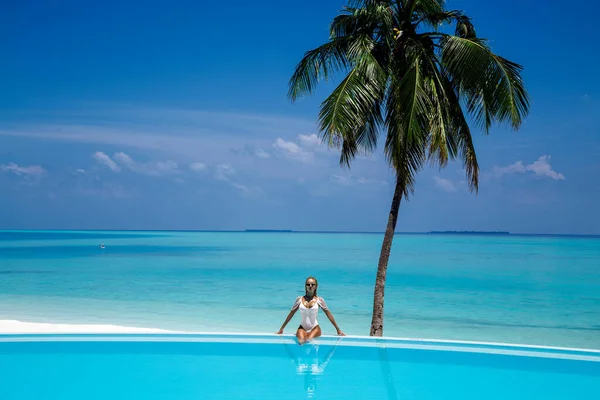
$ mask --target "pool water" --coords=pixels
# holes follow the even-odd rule
[[[600,399],[600,351],[551,348],[538,348],[477,343],[347,337],[324,337],[299,347],[292,336],[212,334],[166,334],[120,335],[0,335],[0,400],[74,399],[263,399],[403,399]]]

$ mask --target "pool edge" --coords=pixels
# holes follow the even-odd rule
[[[571,359],[583,361],[600,362],[600,350],[551,346],[529,345],[505,343],[418,338],[379,337],[352,335],[344,336],[324,335],[314,341],[314,344],[339,346],[392,348],[411,350],[430,350],[469,353],[478,353],[563,359]],[[173,342],[271,344],[295,343],[295,336],[291,334],[240,333],[236,332],[180,332],[158,333],[70,333],[66,332],[56,333],[20,333],[12,332],[10,333],[0,333],[0,343],[49,342]]]

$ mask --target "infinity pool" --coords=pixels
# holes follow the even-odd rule
[[[59,399],[63,400],[102,399],[262,399],[290,400],[295,399],[402,399],[529,399],[600,399],[600,351],[529,347],[475,343],[393,339],[323,337],[312,343],[299,347],[292,336],[211,334],[38,335],[0,335],[0,400]]]

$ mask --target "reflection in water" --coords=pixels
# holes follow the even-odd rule
[[[386,390],[388,400],[396,400],[398,399],[393,377],[387,352],[387,347],[384,345],[380,345],[378,350],[379,356],[379,363],[382,371],[384,383]]]
[[[319,344],[308,342],[301,346],[293,345],[286,343],[284,345],[286,352],[295,366],[297,375],[304,375],[304,381],[305,399],[315,399],[316,393],[317,383],[321,378],[336,348],[337,344],[341,338],[338,338],[335,344],[326,346],[320,349]],[[329,351],[326,351],[329,346]]]

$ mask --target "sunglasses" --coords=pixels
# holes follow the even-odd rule
[[[316,284],[314,283],[307,283],[306,286],[309,287],[316,286]]]

